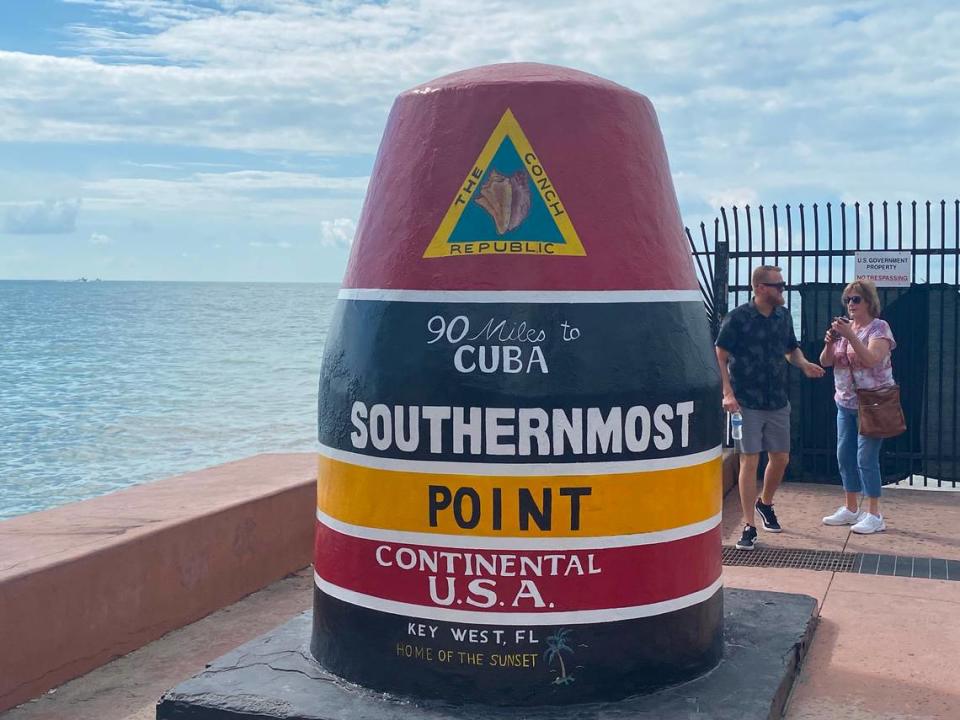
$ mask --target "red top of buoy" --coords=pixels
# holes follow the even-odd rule
[[[495,65],[457,72],[401,93],[392,108],[377,157],[343,285],[347,288],[442,290],[602,290],[693,289],[697,287],[679,213],[662,136],[652,104],[646,97],[602,78],[566,68],[527,63]]]

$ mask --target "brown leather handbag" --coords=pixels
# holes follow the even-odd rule
[[[906,428],[905,418],[900,401],[900,391],[897,385],[873,389],[856,389],[858,400],[858,431],[860,435],[873,438],[889,438],[897,436],[905,432]]]

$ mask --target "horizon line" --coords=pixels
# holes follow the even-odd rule
[[[144,279],[118,278],[106,279],[98,278],[90,279],[74,278],[70,279],[60,278],[6,278],[0,277],[0,282],[46,282],[65,283],[128,282],[163,283],[197,283],[246,284],[300,284],[341,286],[342,282],[332,281],[275,280],[202,280]]]

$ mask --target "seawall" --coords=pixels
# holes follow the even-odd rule
[[[114,492],[104,496],[0,522],[0,712],[25,701],[231,603],[310,563],[314,528],[316,455],[306,454],[266,454]]]

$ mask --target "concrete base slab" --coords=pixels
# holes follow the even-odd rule
[[[695,680],[650,694],[615,702],[556,707],[520,708],[448,704],[391,697],[352,686],[324,670],[309,654],[310,614],[305,612],[289,622],[219,658],[204,671],[165,694],[158,703],[157,720],[388,720],[415,717],[425,720],[460,720],[521,718],[526,720],[675,719],[720,720],[750,718],[780,718],[798,669],[815,629],[817,602],[810,596],[783,593],[724,589],[725,641],[724,659],[714,670]]]

